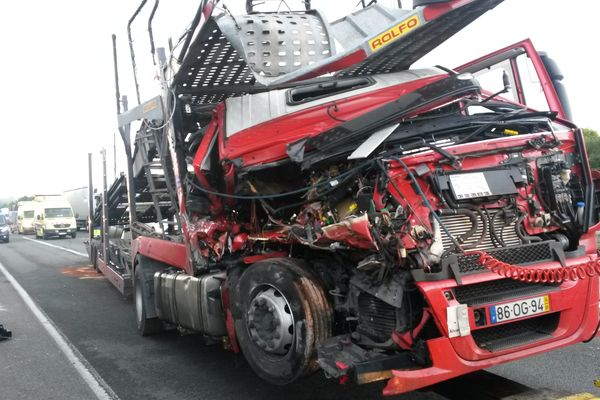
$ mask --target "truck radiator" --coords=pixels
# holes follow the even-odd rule
[[[359,323],[357,330],[361,333],[377,341],[383,342],[391,338],[393,330],[396,328],[396,308],[369,294],[362,292],[358,298],[358,319]]]
[[[521,241],[517,235],[515,229],[515,221],[513,220],[507,223],[501,218],[494,218],[495,212],[489,211],[490,219],[494,221],[494,227],[496,234],[504,243],[507,247],[521,244]],[[441,220],[450,233],[455,239],[462,236],[471,229],[471,221],[466,215],[452,215],[450,216],[440,216]],[[488,231],[486,237],[472,250],[487,250],[495,247],[490,230],[490,223],[488,223]],[[472,236],[465,241],[464,245],[471,245],[477,242],[481,235],[483,230],[483,222],[478,214],[478,229]],[[448,249],[452,247],[452,242],[450,238],[442,228],[442,241],[444,249]]]

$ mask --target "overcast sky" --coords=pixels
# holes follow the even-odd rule
[[[126,23],[140,0],[105,0],[101,1],[77,0],[22,0],[0,2],[0,48],[3,54],[0,66],[4,100],[0,109],[3,142],[0,169],[0,198],[38,193],[52,193],[87,185],[87,152],[93,152],[96,161],[103,146],[111,152],[116,123],[116,115],[111,34],[117,34],[122,85],[121,92],[128,95],[132,106],[136,103],[126,36]],[[529,37],[537,48],[548,52],[559,64],[564,74],[575,122],[580,126],[600,130],[600,114],[598,110],[600,50],[597,20],[600,13],[600,2],[588,0],[505,0],[503,4],[492,10],[420,61],[417,66],[440,64],[453,67],[497,49]],[[162,0],[155,19],[154,29],[157,46],[167,47],[169,37],[176,41],[192,18],[199,0]],[[146,21],[153,1],[149,0],[145,10],[134,25],[136,56],[139,66],[143,100],[159,94],[147,43]],[[333,20],[352,10],[356,1],[313,0],[313,4]],[[235,10],[243,9],[244,0],[227,0],[226,5]],[[118,157],[118,171],[125,170],[119,142]],[[112,162],[109,158],[109,183],[113,177]],[[394,0],[382,0],[381,4],[393,4]],[[96,177],[100,171],[96,162]]]

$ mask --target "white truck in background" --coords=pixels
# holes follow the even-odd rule
[[[44,240],[52,236],[64,237],[69,236],[76,238],[77,226],[73,210],[68,200],[61,195],[36,195],[34,200],[35,204],[35,216],[34,225],[36,238],[43,238]]]
[[[34,227],[35,213],[36,202],[32,201],[21,201],[18,203],[17,218],[17,230],[19,234],[33,233],[35,229]]]
[[[88,205],[89,197],[88,186],[84,186],[78,188],[67,190],[63,192],[63,197],[70,202],[73,211],[77,226],[77,230],[82,229],[87,229],[87,226],[89,214],[89,210]]]

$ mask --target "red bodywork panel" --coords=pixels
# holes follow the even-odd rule
[[[187,251],[187,245],[182,243],[178,243],[171,241],[155,238],[140,236],[133,240],[132,241],[132,259],[135,260],[137,255],[139,254],[157,261],[161,262],[170,266],[182,269],[188,274],[193,275],[193,272],[188,262]]]
[[[454,339],[443,337],[429,340],[427,344],[433,365],[427,368],[409,371],[397,370],[392,371],[394,377],[389,380],[383,391],[384,395],[395,395],[419,389],[449,379],[482,369],[525,358],[578,343],[589,338],[593,335],[598,322],[598,279],[594,278],[587,281],[579,282],[573,287],[565,290],[563,299],[562,287],[559,304],[563,305],[568,301],[573,301],[579,305],[572,304],[573,308],[565,312],[565,316],[561,318],[559,326],[552,338],[545,341],[513,348],[508,352],[502,354],[484,355],[475,361],[468,360],[460,355],[459,350],[470,352],[477,347],[471,344],[471,349],[466,349]],[[447,303],[436,303],[439,299],[436,294],[433,308],[445,309]],[[427,288],[435,293],[442,288],[435,289]],[[466,338],[462,338],[464,343],[470,340]],[[419,286],[422,291],[424,286]]]
[[[365,215],[349,220],[342,221],[338,223],[323,227],[323,235],[325,240],[344,242],[353,247],[367,249],[374,249],[375,244],[370,232],[370,225],[366,213]]]
[[[244,167],[272,162],[287,157],[286,150],[287,145],[300,139],[316,136],[336,126],[345,121],[350,120],[382,106],[418,89],[444,78],[449,75],[443,74],[421,79],[346,98],[326,104],[313,107],[280,117],[261,124],[256,125],[239,132],[228,138],[224,137],[223,129],[220,129],[220,158],[226,160],[241,159]],[[217,110],[219,120],[224,120],[225,109],[220,106]]]

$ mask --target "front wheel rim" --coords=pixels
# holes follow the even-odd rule
[[[252,341],[259,347],[268,353],[279,355],[284,355],[288,353],[295,339],[295,333],[294,318],[289,303],[283,294],[277,289],[271,286],[267,286],[257,292],[251,301],[247,313],[247,327]]]

